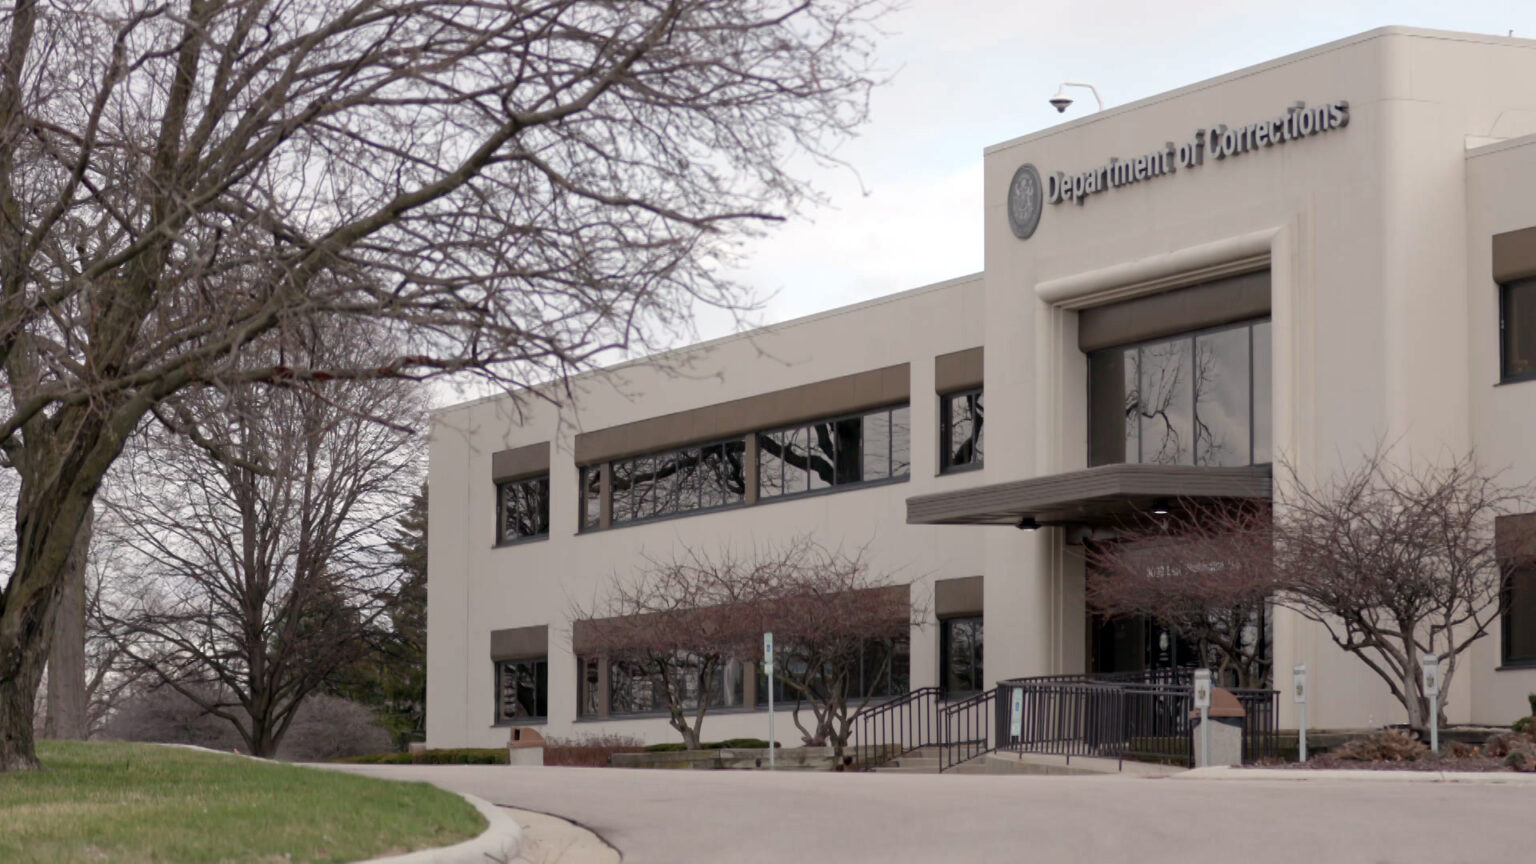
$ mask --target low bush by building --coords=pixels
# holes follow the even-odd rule
[[[770,745],[766,740],[754,738],[735,738],[714,742],[701,742],[699,750],[730,749],[767,749]],[[650,745],[643,748],[645,752],[677,752],[687,750],[686,745],[680,741]],[[773,747],[782,747],[780,743],[775,743]]]
[[[597,735],[585,734],[571,738],[546,738],[544,750],[544,765],[549,766],[592,767],[607,767],[611,756],[620,753],[637,753],[646,749],[643,740],[637,737],[614,734]]]
[[[1429,748],[1415,737],[1403,731],[1394,729],[1384,729],[1350,740],[1335,750],[1334,755],[1343,760],[1365,762],[1397,762],[1417,760],[1429,752]]]
[[[390,752],[358,755],[336,758],[329,761],[338,763],[359,764],[497,764],[504,765],[508,763],[508,754],[506,748],[446,748],[442,749],[430,749],[413,753],[396,753]]]

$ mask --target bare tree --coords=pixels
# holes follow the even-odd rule
[[[146,432],[106,497],[124,529],[116,539],[134,552],[142,584],[105,622],[121,650],[159,681],[235,727],[249,753],[272,757],[304,700],[340,668],[363,657],[394,582],[400,578],[387,545],[388,529],[420,483],[414,467],[419,452],[412,434],[369,419],[378,416],[412,427],[421,411],[415,386],[406,381],[337,382],[321,396],[295,389],[240,389],[197,404],[178,400],[161,413],[172,431]],[[285,345],[283,354],[300,360],[312,353],[358,352],[363,339],[327,334],[307,350]]]
[[[1145,616],[1196,644],[1203,662],[1213,664],[1221,680],[1233,680],[1241,687],[1268,686],[1271,662],[1267,646],[1266,621],[1275,585],[1271,512],[1268,506],[1205,505],[1185,502],[1166,517],[1140,521],[1122,528],[1114,542],[1095,545],[1088,555],[1087,603],[1101,616]]]
[[[1325,627],[1338,646],[1358,657],[1383,680],[1405,710],[1410,728],[1426,735],[1431,710],[1445,723],[1444,710],[1460,655],[1485,634],[1503,610],[1502,588],[1518,560],[1502,554],[1495,541],[1496,516],[1533,509],[1531,488],[1506,484],[1469,455],[1446,464],[1397,464],[1380,447],[1357,465],[1315,485],[1304,483],[1293,466],[1284,466],[1283,488],[1275,522],[1276,574],[1284,603]],[[1432,653],[1441,656],[1439,697],[1432,705],[1422,688],[1423,657]]]
[[[867,0],[559,0],[502,4],[455,0],[19,0],[0,10],[0,369],[9,403],[0,415],[0,469],[17,474],[15,559],[0,600],[0,771],[37,768],[28,718],[43,668],[66,559],[102,480],[148,411],[182,392],[249,384],[433,375],[468,369],[514,387],[560,374],[609,349],[643,347],[686,321],[694,300],[734,307],[743,295],[722,277],[743,233],[792,211],[808,190],[784,169],[796,152],[824,159],[866,115],[871,15],[882,10]],[[240,363],[245,347],[275,329],[362,317],[383,322],[397,351],[366,364]]]
[[[793,719],[807,744],[830,744],[840,760],[856,721],[880,696],[905,692],[908,686],[907,671],[898,661],[907,653],[912,623],[924,620],[924,608],[911,597],[910,584],[893,584],[872,569],[865,548],[849,554],[801,537],[775,548],[771,557],[778,580],[760,592],[765,613],[763,629],[775,633],[775,677],[795,700]],[[800,711],[807,704],[812,714],[810,727],[802,721]]]
[[[702,721],[724,686],[724,670],[737,664],[751,670],[764,632],[775,633],[775,681],[794,702],[794,721],[808,744],[832,744],[840,757],[856,718],[882,694],[906,690],[906,673],[896,662],[905,649],[913,620],[922,620],[922,610],[910,601],[910,585],[888,585],[871,570],[863,549],[852,555],[829,549],[804,536],[743,549],[726,545],[710,553],[690,548],[670,558],[648,557],[637,575],[616,574],[599,603],[572,613],[584,650],[641,670],[644,679],[659,687],[673,724],[689,748],[697,748]],[[800,710],[808,705],[812,715],[809,725],[802,721]]]
[[[762,591],[780,581],[776,560],[737,552],[729,545],[712,554],[690,549],[672,557],[645,556],[637,574],[615,574],[601,599],[588,609],[576,609],[571,618],[583,631],[582,648],[634,672],[634,680],[618,686],[658,686],[672,726],[681,734],[687,749],[699,749],[701,727],[707,713],[724,694],[726,672],[744,660],[749,665],[762,630],[762,610],[754,605]]]

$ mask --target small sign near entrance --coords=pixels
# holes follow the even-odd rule
[[[1194,704],[1197,709],[1208,709],[1211,704],[1211,674],[1209,669],[1196,669],[1194,675]]]
[[[771,675],[774,669],[773,640],[773,634],[770,632],[765,632],[763,636],[764,663],[766,672]]]
[[[1010,735],[1015,739],[1020,738],[1022,733],[1022,714],[1023,692],[1022,688],[1014,687],[1011,691]]]
[[[1293,667],[1294,699],[1295,704],[1302,705],[1306,704],[1307,700],[1307,672],[1305,664],[1299,664]]]

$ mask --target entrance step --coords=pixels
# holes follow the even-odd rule
[[[916,757],[909,755],[891,761],[874,769],[878,771],[885,771],[909,773],[939,773],[940,760],[936,757]]]

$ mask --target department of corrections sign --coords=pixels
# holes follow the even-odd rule
[[[1043,196],[1040,176],[1034,165],[1026,163],[1018,168],[1014,174],[1009,186],[1007,200],[1007,210],[1009,225],[1014,235],[1020,239],[1028,239],[1034,232],[1038,224],[1042,209]]]
[[[1034,232],[1040,219],[1042,202],[1055,205],[1070,201],[1082,206],[1093,195],[1205,164],[1206,159],[1223,160],[1346,127],[1350,119],[1349,102],[1340,100],[1313,107],[1298,101],[1283,114],[1238,127],[1221,124],[1196,130],[1183,145],[1168,141],[1160,148],[1134,157],[1111,157],[1106,164],[1070,175],[1059,171],[1047,175],[1042,188],[1041,176],[1033,164],[1022,165],[1013,176],[1008,192],[1007,208],[1009,224],[1016,237],[1027,240]]]

